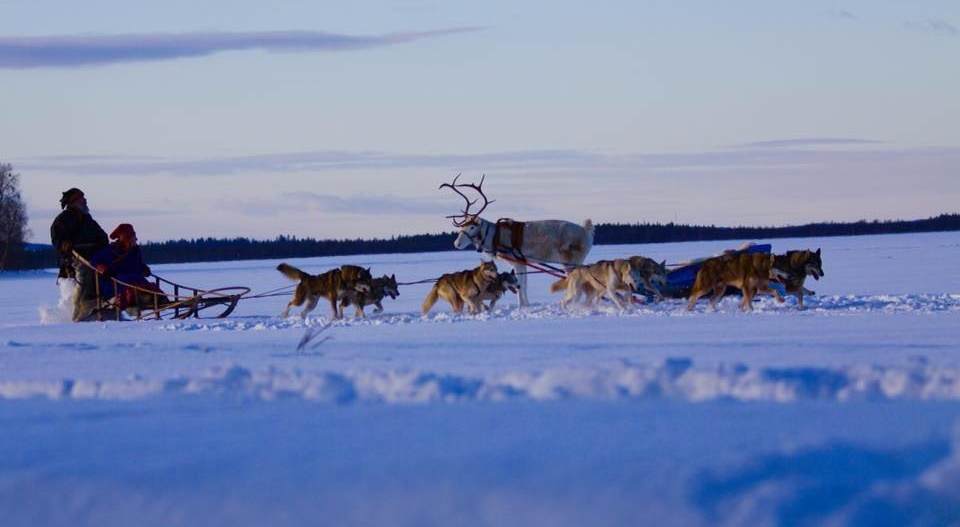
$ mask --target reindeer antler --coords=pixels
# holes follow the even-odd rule
[[[465,225],[471,217],[478,216],[491,203],[495,201],[487,198],[482,190],[482,185],[485,179],[485,174],[482,175],[481,180],[479,184],[469,183],[458,184],[457,181],[461,174],[458,174],[452,182],[441,184],[439,188],[448,187],[466,200],[466,207],[457,215],[450,215],[445,217],[453,219],[453,224],[458,227]],[[470,200],[459,188],[470,188],[477,192],[479,195],[478,199]],[[479,210],[471,213],[470,208],[483,197],[484,203]]]

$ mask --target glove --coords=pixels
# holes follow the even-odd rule
[[[62,255],[63,254],[67,254],[69,255],[73,249],[73,242],[69,240],[66,240],[61,243],[61,247],[60,247]]]
[[[101,263],[96,266],[96,270],[99,274],[106,275],[107,275],[109,270],[106,264]]]
[[[151,276],[152,272],[148,265],[144,265],[143,275],[146,277]]]

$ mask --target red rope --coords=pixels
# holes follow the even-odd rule
[[[505,254],[503,253],[498,253],[498,257],[510,261],[523,264],[538,270],[538,271],[546,273],[558,278],[564,279],[565,275],[559,271],[553,268],[549,268],[528,260],[521,260]]]

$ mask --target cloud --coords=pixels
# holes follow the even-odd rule
[[[603,162],[604,157],[570,150],[535,150],[469,155],[414,155],[377,152],[323,151],[285,153],[186,160],[97,156],[71,156],[49,157],[18,162],[18,168],[69,173],[83,175],[131,175],[164,174],[187,176],[209,175],[213,176],[263,172],[284,173],[344,171],[362,169],[382,170],[412,168],[431,168],[463,171],[507,168],[514,169],[558,166],[592,166]]]
[[[912,149],[892,148],[882,141],[859,139],[809,138],[753,142],[715,150],[675,153],[601,154],[570,150],[541,150],[461,155],[416,155],[369,152],[320,151],[188,160],[170,160],[149,158],[69,157],[14,160],[19,171],[60,173],[72,176],[145,176],[168,175],[193,178],[244,175],[288,174],[309,176],[321,173],[368,172],[414,169],[452,173],[478,174],[482,173],[551,174],[553,178],[582,177],[585,171],[621,174],[737,171],[741,173],[774,169],[807,167],[843,161],[880,162],[906,158],[957,158],[959,147]],[[861,146],[887,145],[881,148],[861,148]],[[327,202],[325,206],[334,207],[335,203]]]
[[[858,17],[849,11],[839,8],[834,8],[826,11],[827,16],[840,20],[858,20]]]
[[[803,138],[799,139],[773,140],[755,142],[736,145],[732,148],[782,148],[805,147],[833,146],[870,145],[883,144],[883,141],[849,138]]]
[[[283,52],[349,51],[381,47],[481,29],[477,27],[459,27],[431,31],[390,33],[381,35],[358,36],[312,31],[222,32],[201,32],[170,34],[157,33],[153,34],[0,37],[0,68],[15,69],[101,66],[122,63],[168,60],[206,56],[227,51],[259,50]]]
[[[960,30],[955,26],[943,20],[927,20],[929,21],[913,22],[908,22],[904,24],[908,29],[921,31],[933,34],[948,36],[956,36],[960,35]]]

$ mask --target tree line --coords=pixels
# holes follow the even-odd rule
[[[320,240],[290,236],[280,236],[273,240],[255,240],[247,238],[218,239],[214,238],[185,239],[143,244],[143,252],[150,263],[171,263],[271,259],[369,254],[428,252],[452,250],[455,231],[436,234],[405,235],[382,239],[358,239]],[[720,227],[713,225],[684,225],[672,223],[599,224],[595,228],[595,244],[633,244],[717,240],[736,240],[839,236],[960,230],[960,214],[942,214],[935,217],[917,220],[861,221],[849,223],[828,222],[782,227]],[[10,164],[0,163],[0,271],[53,268],[57,265],[57,256],[52,246],[24,243],[31,236],[27,226],[27,213],[19,189],[19,176]]]
[[[371,254],[429,252],[452,250],[455,232],[397,236],[391,238],[322,240],[290,236],[280,236],[272,240],[257,240],[246,238],[219,239],[215,238],[184,239],[142,244],[144,254],[149,263],[174,263],[274,259]],[[904,220],[812,223],[803,225],[779,227],[720,227],[713,225],[685,225],[672,223],[598,224],[595,228],[595,241],[596,245],[659,243],[690,241],[770,239],[778,238],[839,236],[946,231],[960,230],[960,214],[942,214],[935,217],[917,220]],[[39,269],[55,267],[57,261],[53,248],[48,246],[27,246],[21,242],[17,248],[11,250],[7,256],[7,269]]]

